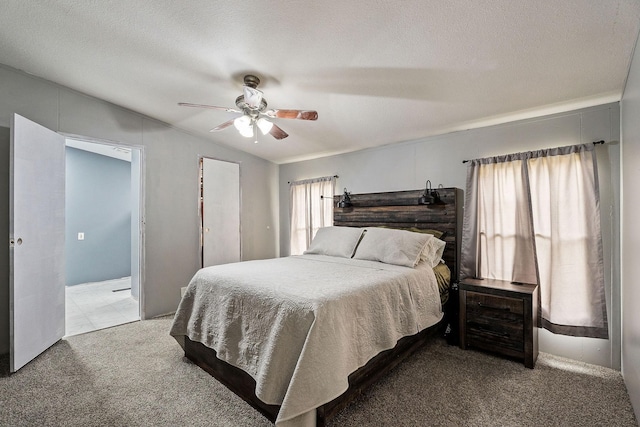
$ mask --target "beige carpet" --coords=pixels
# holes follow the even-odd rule
[[[124,325],[66,339],[58,343],[17,373],[8,377],[6,357],[0,367],[0,426],[270,426],[269,422],[206,373],[184,359],[180,347],[168,334],[171,318],[163,318]],[[435,340],[397,368],[334,419],[332,426],[637,426],[620,372],[541,353],[535,370],[526,369],[520,363],[473,351],[465,351],[449,346],[442,340]]]

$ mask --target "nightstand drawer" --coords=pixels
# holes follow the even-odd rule
[[[514,298],[485,294],[470,291],[466,292],[467,304],[466,322],[468,345],[484,348],[500,346],[520,352],[524,350],[524,337],[523,300]]]
[[[523,324],[517,325],[507,325],[503,324],[485,325],[472,322],[467,322],[467,337],[468,345],[484,348],[490,347],[492,348],[497,346],[507,348],[521,352],[524,350],[524,337]]]
[[[497,296],[469,291],[467,293],[467,309],[470,314],[477,314],[480,316],[486,316],[498,319],[502,318],[509,319],[513,319],[517,318],[521,319],[524,312],[524,303],[522,299],[513,298],[501,296]]]

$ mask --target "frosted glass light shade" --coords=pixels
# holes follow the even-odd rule
[[[251,109],[259,109],[262,101],[263,96],[263,92],[259,90],[246,86],[244,86],[244,99],[245,101]]]
[[[253,137],[254,133],[252,127],[248,127],[239,131],[239,132],[242,136],[250,138],[251,137]]]
[[[254,131],[253,133],[252,119],[248,116],[244,115],[239,117],[234,120],[234,125],[241,135],[245,137],[253,137]]]
[[[263,134],[264,135],[265,135],[272,129],[273,125],[273,123],[263,118],[261,118],[257,120],[257,125],[260,129]]]

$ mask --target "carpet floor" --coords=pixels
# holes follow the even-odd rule
[[[8,375],[8,358],[0,360],[0,426],[238,426],[247,427],[272,425],[256,411],[199,368],[184,358],[181,347],[168,335],[171,317],[132,323],[63,339],[15,374]],[[435,339],[377,383],[330,422],[333,426],[638,426],[620,372],[542,353],[534,370],[526,369],[521,363],[447,345],[444,340]]]

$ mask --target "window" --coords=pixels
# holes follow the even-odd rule
[[[314,235],[319,228],[333,225],[333,198],[335,182],[335,177],[332,176],[293,182],[290,183],[290,255],[301,255],[309,246]]]
[[[461,277],[484,277],[526,283],[538,283],[540,287],[541,326],[555,333],[576,336],[608,338],[604,284],[604,272],[601,237],[597,169],[593,145],[586,144],[475,160],[471,161],[468,168],[463,233]]]

